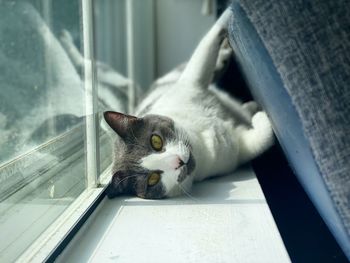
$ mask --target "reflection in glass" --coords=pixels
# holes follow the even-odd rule
[[[0,1],[0,80],[1,84],[0,103],[0,246],[0,262],[9,262],[15,260],[57,217],[85,190],[85,134],[84,117],[85,113],[84,88],[81,68],[79,69],[67,52],[62,41],[68,34],[73,44],[79,48],[84,46],[81,39],[81,8],[79,0],[49,1]]]
[[[83,86],[80,77],[59,41],[59,36],[48,27],[53,24],[53,15],[49,16],[51,12],[50,1],[33,1],[33,4],[21,1],[3,1],[1,5],[0,28],[1,39],[0,46],[0,74],[1,82],[0,107],[1,132],[0,141],[1,148],[0,163],[4,163],[14,157],[29,150],[53,137],[70,129],[79,123],[84,113],[83,92]],[[79,20],[78,6],[73,4],[69,8],[76,18],[75,34],[79,41]],[[59,22],[63,25],[66,17],[61,17]],[[74,26],[74,21],[70,20],[70,27]],[[60,7],[55,13],[60,16]],[[35,6],[43,8],[38,11]],[[38,5],[42,2],[47,4]]]

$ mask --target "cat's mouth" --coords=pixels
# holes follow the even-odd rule
[[[190,155],[186,163],[183,162],[183,161],[179,163],[179,167],[176,170],[180,171],[180,173],[177,180],[179,183],[183,182],[186,178],[188,176],[192,173],[195,167],[195,161],[193,156],[191,152]]]
[[[187,170],[188,170],[187,167],[188,166],[183,166],[177,169],[180,170],[180,174],[179,174],[177,179],[178,183],[180,183],[184,181],[189,174]]]

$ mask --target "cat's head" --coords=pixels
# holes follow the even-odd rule
[[[111,182],[107,189],[107,194],[110,198],[122,194],[133,194],[143,198],[152,199],[156,199],[178,195],[190,190],[193,179],[192,173],[195,167],[195,162],[192,152],[191,146],[185,131],[175,125],[175,123],[170,118],[158,115],[147,115],[143,118],[139,118],[124,114],[110,111],[104,113],[105,120],[114,131],[119,135],[115,146],[114,174]]]

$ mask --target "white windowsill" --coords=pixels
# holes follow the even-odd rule
[[[96,210],[57,260],[59,262],[187,262],[290,262],[290,260],[258,182],[253,171],[250,167],[245,167],[231,175],[204,181],[195,185],[192,193],[194,199],[186,197],[155,201],[121,197],[111,200],[105,199]]]

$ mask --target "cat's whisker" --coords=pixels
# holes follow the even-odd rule
[[[131,175],[129,176],[128,176],[117,182],[119,183],[116,184],[116,188],[118,186],[123,182],[128,179],[132,177],[136,177],[140,175]]]
[[[181,184],[177,182],[176,178],[175,177],[170,179],[173,180],[175,185],[178,185],[181,191],[188,197],[192,200],[196,202],[200,202],[200,200],[191,195]]]
[[[181,189],[184,194],[192,200],[199,203],[201,200],[197,198],[196,198],[189,193],[181,184],[179,184],[179,188]]]

